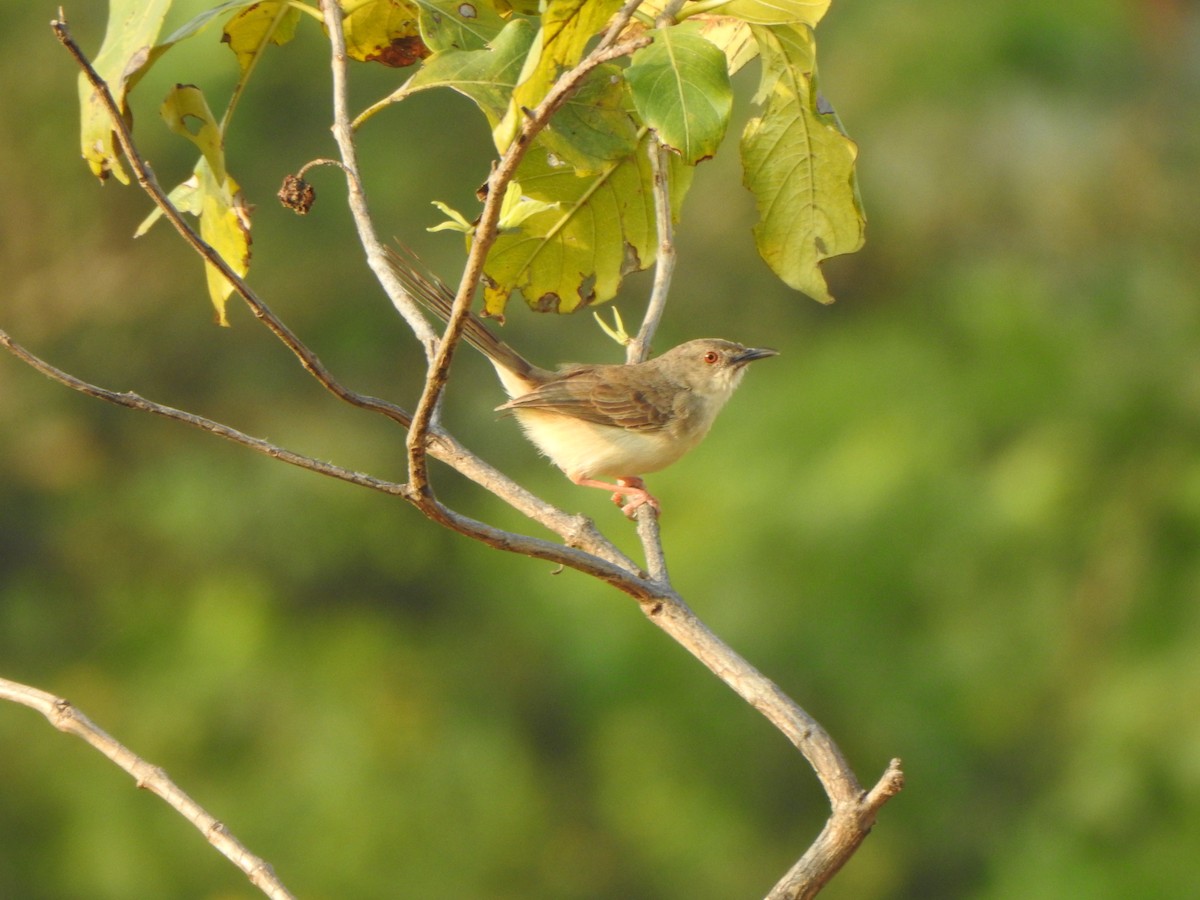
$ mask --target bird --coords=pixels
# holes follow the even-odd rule
[[[612,499],[630,519],[643,504],[659,512],[662,504],[648,491],[641,476],[667,468],[699,444],[743,378],[749,362],[777,355],[776,349],[749,347],[727,340],[709,338],[690,340],[646,361],[632,364],[566,364],[552,371],[534,365],[490,331],[474,313],[467,314],[461,337],[490,361],[509,400],[495,409],[513,414],[529,441],[576,485],[612,491]],[[391,269],[413,298],[445,322],[451,313],[455,293],[435,275],[428,273],[410,250],[400,254],[389,247],[387,257]]]

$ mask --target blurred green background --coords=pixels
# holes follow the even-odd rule
[[[1193,897],[1200,878],[1200,180],[1200,12],[1186,2],[930,3],[837,2],[818,33],[824,90],[861,146],[860,173],[869,219],[867,249],[826,267],[839,304],[824,309],[775,283],[751,247],[752,199],[739,185],[735,138],[701,170],[684,210],[673,299],[658,344],[711,334],[779,347],[782,356],[757,366],[703,448],[653,481],[677,586],[714,628],[824,723],[868,784],[898,755],[909,784],[825,895],[831,898]],[[0,674],[69,697],[106,729],[168,771],[306,898],[728,898],[761,896],[819,832],[828,807],[806,764],[777,733],[609,589],[444,533],[402,503],[292,469],[176,425],[89,400],[56,385],[0,354]],[[77,156],[75,70],[46,27],[54,4],[4,5],[0,327],[52,362],[86,379],[210,416],[300,451],[389,478],[403,477],[403,434],[328,398],[240,306],[229,330],[213,327],[199,262],[166,227],[130,239],[150,204],[136,189],[97,185]],[[283,174],[332,151],[325,48],[308,21],[296,43],[266,58],[234,121],[229,166],[256,205],[254,285],[349,386],[410,404],[419,385],[419,353],[361,263],[336,170],[317,171],[318,207],[303,220],[272,199]],[[0,706],[0,898],[257,897],[257,893],[182,820],[79,742],[19,706]],[[431,198],[468,210],[489,161],[486,126],[464,99],[438,93],[381,114],[361,139],[379,231],[404,237],[447,276],[462,258],[458,240],[422,230],[438,220]],[[501,395],[484,363],[464,355],[449,400],[448,420],[465,442],[557,504],[590,514],[633,553],[633,530],[598,492],[574,488],[489,411]],[[157,120],[156,106],[174,81],[197,82],[219,111],[235,77],[216,30],[171,52],[134,93],[138,135],[164,184],[185,178],[195,154]],[[537,360],[599,359],[612,352],[587,316],[551,320],[514,310],[506,337]],[[439,466],[438,491],[465,512],[517,529],[519,518]],[[99,47],[104,4],[73,3],[65,10],[86,49]],[[356,68],[356,109],[387,93],[404,73]],[[634,321],[649,281],[638,277],[618,305]],[[754,73],[742,76],[741,128]]]

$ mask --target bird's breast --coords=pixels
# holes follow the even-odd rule
[[[570,476],[588,478],[599,476],[620,477],[635,476],[657,471],[673,463],[691,448],[695,442],[680,439],[669,431],[638,431],[594,423],[556,413],[535,409],[515,409],[514,414],[530,441],[557,466]]]

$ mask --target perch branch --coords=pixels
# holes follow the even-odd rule
[[[102,754],[132,777],[138,786],[156,795],[192,824],[206,840],[244,873],[252,884],[273,900],[294,900],[294,896],[277,877],[269,863],[252,853],[219,821],[206,811],[173,782],[163,769],[148,762],[107,734],[68,701],[27,685],[0,678],[0,698],[28,707],[42,714],[58,730],[77,736]]]
[[[244,433],[219,422],[149,400],[133,392],[117,392],[86,382],[55,367],[12,340],[6,332],[0,329],[0,345],[20,360],[47,377],[85,395],[117,405],[177,421],[300,468],[393,496],[398,496],[416,505],[412,490],[408,485],[384,480],[306,456]],[[448,513],[445,524],[492,547],[571,567],[611,583],[632,577],[635,583],[645,580],[636,575],[636,565],[617,551],[602,556],[583,550],[532,537],[504,531],[455,513]],[[440,433],[434,437],[436,451],[441,455],[446,451],[442,444],[465,454],[448,436]],[[577,534],[577,543],[591,546],[595,543],[585,529]],[[601,539],[599,550],[605,550],[608,544]]]

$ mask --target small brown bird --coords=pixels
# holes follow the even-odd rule
[[[576,484],[614,491],[613,499],[628,517],[643,503],[659,509],[659,502],[647,490],[640,476],[668,467],[693,448],[706,436],[716,417],[742,379],[747,363],[778,354],[771,348],[750,348],[723,339],[694,339],[641,364],[570,365],[552,371],[536,367],[489,331],[473,313],[466,321],[462,337],[491,361],[510,400],[496,409],[513,412],[529,440]],[[388,252],[393,271],[412,295],[445,322],[449,316],[455,294],[440,280],[419,270],[416,260]],[[597,479],[597,475],[615,478],[616,484]]]

